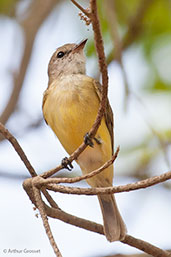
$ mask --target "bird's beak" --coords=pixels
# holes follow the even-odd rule
[[[78,52],[83,49],[88,39],[84,39],[86,40],[82,40],[79,44],[76,45],[72,51],[73,52]]]

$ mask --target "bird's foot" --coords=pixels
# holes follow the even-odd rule
[[[94,139],[96,142],[96,143],[100,145],[101,143],[102,145],[102,141],[100,137],[98,138],[94,137]]]
[[[62,167],[68,169],[70,172],[73,168],[73,166],[70,160],[66,157],[64,158],[63,158],[61,163]]]
[[[84,137],[84,143],[88,146],[93,147],[94,145],[94,144],[88,133],[86,133]]]

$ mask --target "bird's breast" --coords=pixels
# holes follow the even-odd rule
[[[83,138],[85,134],[89,131],[93,124],[97,114],[99,106],[99,100],[96,94],[93,83],[92,79],[84,75],[74,75],[72,76],[68,76],[63,79],[54,81],[46,92],[44,96],[45,99],[43,107],[43,111],[45,119],[52,129],[68,153],[70,154],[83,142]]]

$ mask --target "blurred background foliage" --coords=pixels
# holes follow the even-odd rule
[[[20,1],[18,0],[1,0],[0,3],[0,14],[2,15],[6,15],[11,17],[15,17],[15,12],[16,4]]]
[[[115,119],[115,146],[120,145],[121,149],[116,164],[116,172],[125,183],[149,177],[170,170],[171,142],[171,0],[98,0],[98,8],[105,49],[110,81],[109,90],[109,98],[114,111]],[[42,95],[47,85],[47,67],[49,58],[57,46],[70,42],[77,42],[85,37],[89,39],[86,46],[87,68],[89,74],[100,80],[100,78],[91,25],[86,26],[78,15],[79,10],[68,0],[0,0],[0,31],[1,35],[0,68],[0,120],[20,142],[27,155],[37,170],[42,172],[56,166],[66,154],[57,144],[57,140],[46,126],[43,120],[41,107]],[[0,174],[1,178],[17,180],[21,183],[21,179],[28,177],[24,168],[2,136],[0,137]],[[59,176],[71,176],[78,175],[78,166],[72,173],[62,172]],[[128,218],[134,216],[134,212],[127,203],[125,208],[128,212]],[[170,189],[170,182],[160,184],[160,189],[164,191],[163,187]],[[87,8],[89,0],[78,2]]]
[[[105,44],[108,65],[115,61],[121,64],[124,57],[124,53],[129,49],[138,49],[141,53],[144,65],[148,71],[141,82],[142,86],[138,89],[140,94],[146,94],[146,96],[158,94],[162,99],[162,95],[166,95],[170,97],[171,91],[171,0],[131,0],[127,1],[123,0],[109,0],[107,1],[98,1],[98,7],[102,31]],[[42,24],[53,10],[58,10],[60,5],[70,1],[46,1],[42,4],[41,1],[21,0],[0,0],[0,9],[1,21],[6,16],[15,21],[24,31],[25,35],[25,39],[23,37],[23,45],[25,40],[25,47],[26,57],[24,52],[20,61],[19,72],[13,79],[14,86],[11,95],[8,100],[2,107],[0,120],[8,125],[8,121],[17,111],[16,107],[18,103],[21,90],[24,90],[24,80],[29,64],[32,52],[32,48],[37,34]],[[140,140],[139,144],[122,148],[122,154],[139,153],[137,168],[133,171],[131,175],[142,173],[142,177],[149,176],[146,167],[157,158],[157,154],[163,153],[168,167],[169,165],[168,151],[171,141],[171,131],[169,126],[163,127],[159,130],[154,125],[147,121],[151,131]],[[131,94],[143,105],[142,100],[129,86],[128,77],[125,77],[124,83],[128,85],[126,94],[128,103],[127,107],[128,109]],[[96,54],[94,44],[93,37],[90,37],[87,46],[87,55],[89,59],[95,59]],[[28,128],[42,126],[42,118],[39,117],[34,124],[28,124]],[[112,38],[112,32],[118,30],[116,34],[119,40],[119,49],[116,45],[117,41]],[[112,15],[116,18],[117,23],[113,23],[111,19]],[[84,5],[88,4],[88,0],[80,2]],[[94,71],[94,76],[99,78],[99,74]],[[153,140],[157,141],[154,148]],[[37,13],[37,19],[32,15]],[[24,70],[20,72],[20,69],[25,66]],[[9,104],[13,102],[11,109]],[[40,8],[40,3],[44,6]],[[123,64],[120,69],[124,69]],[[171,109],[167,111],[171,114]],[[168,115],[166,119],[171,119]],[[6,85],[0,85],[5,88]]]

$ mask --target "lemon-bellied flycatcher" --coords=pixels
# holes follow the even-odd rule
[[[52,129],[69,155],[73,153],[80,145],[83,141],[85,134],[89,131],[93,124],[97,115],[101,98],[101,87],[100,83],[85,74],[85,57],[83,51],[86,41],[86,39],[79,44],[66,44],[55,51],[50,60],[48,68],[49,81],[47,90],[45,91],[43,101],[43,111],[44,117],[47,123]],[[79,156],[77,161],[84,175],[85,174],[97,169],[110,159],[113,153],[113,114],[108,100],[107,99],[106,111],[94,139],[92,139],[92,145],[87,147]],[[114,241],[123,239],[126,233],[126,227],[118,210],[114,196],[109,194],[98,195],[98,197],[103,216],[104,226],[104,231],[106,236],[109,241]],[[112,186],[113,174],[113,164],[97,175],[87,180],[88,184],[92,187],[108,187]]]

